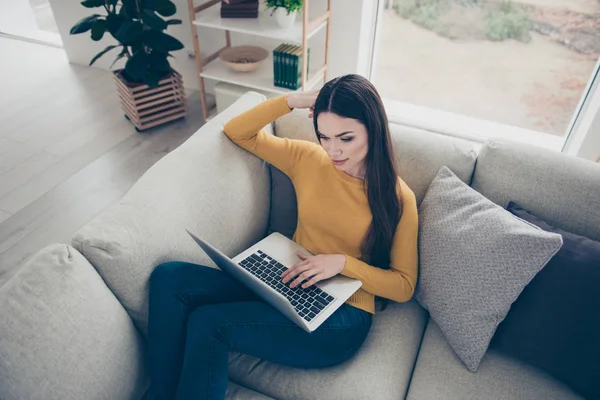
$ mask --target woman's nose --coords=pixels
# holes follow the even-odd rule
[[[337,148],[338,147],[334,144],[330,144],[329,147],[328,151],[331,156],[336,156],[340,154],[341,154],[341,150]]]

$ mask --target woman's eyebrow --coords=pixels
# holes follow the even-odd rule
[[[345,131],[347,132],[343,132],[339,134],[335,135],[335,137],[341,137],[347,134],[353,133],[353,131]],[[319,135],[327,137],[329,137],[325,135],[320,132],[319,133],[318,131]]]

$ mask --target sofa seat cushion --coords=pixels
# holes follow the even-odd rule
[[[371,399],[382,400],[396,400],[404,398],[410,378],[427,318],[424,310],[414,301],[402,304],[390,302],[385,310],[380,311],[379,302],[370,333],[362,347],[354,357],[346,362],[336,366],[322,369],[301,369],[283,366],[249,356],[231,352],[229,376],[231,380],[279,400],[312,400],[316,399],[365,400]]]
[[[433,320],[429,320],[421,346],[407,397],[408,400],[435,400],[439,399],[454,400],[478,400],[483,399],[506,400],[522,399],[533,400],[561,400],[582,399],[566,386],[540,370],[491,350],[486,353],[476,373],[469,372],[453,351],[445,339],[442,332]]]
[[[247,388],[246,388],[231,381],[228,381],[225,398],[225,400],[274,400],[273,398]]]
[[[0,398],[4,400],[60,400],[103,399],[119,400],[139,399],[149,384],[144,370],[143,342],[127,313],[87,260],[72,247],[56,243],[41,250],[13,278],[0,288]]]

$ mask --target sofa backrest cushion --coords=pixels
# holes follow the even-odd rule
[[[600,241],[600,164],[595,163],[549,150],[519,143],[504,141],[490,141],[484,145],[480,152],[473,178],[472,187],[502,207],[506,207],[510,201],[514,201],[548,223],[568,231]]]
[[[121,200],[81,228],[72,238],[72,244],[90,261],[131,316],[142,333],[146,332],[148,304],[148,279],[155,266],[168,261],[184,261],[215,266],[187,233],[186,229],[208,241],[226,254],[233,256],[262,239],[266,233],[269,214],[269,174],[265,163],[257,157],[233,143],[222,131],[226,122],[264,100],[264,96],[250,91],[221,113],[210,120],[184,143],[157,162],[140,178]]]
[[[416,195],[417,203],[421,202],[429,185],[442,166],[448,166],[464,183],[470,183],[477,155],[475,144],[464,140],[453,138],[430,132],[390,123],[390,131],[398,161],[400,175]],[[297,206],[295,193],[292,182],[282,172],[271,166],[271,202],[269,228],[269,232],[277,231],[289,237],[293,236],[297,221]],[[308,110],[295,110],[275,121],[275,132],[276,136],[318,142],[315,135],[312,119],[308,117]]]
[[[149,384],[144,368],[143,342],[130,317],[88,261],[72,247],[61,244],[54,244],[39,251],[13,278],[0,288],[0,397],[4,400],[22,400],[140,399]]]

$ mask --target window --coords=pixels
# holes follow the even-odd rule
[[[465,119],[482,122],[479,130],[502,129],[536,136],[539,141],[562,145],[589,87],[591,77],[596,74],[597,62],[600,55],[600,0],[381,0],[371,78],[385,100],[395,104],[406,119],[422,117],[421,125],[445,121],[445,126],[462,125]]]

